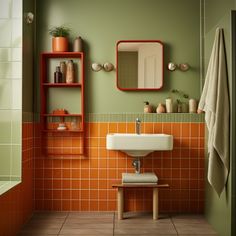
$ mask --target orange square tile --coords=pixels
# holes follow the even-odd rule
[[[189,169],[181,169],[181,178],[188,179],[189,179],[189,174],[190,176]]]
[[[190,172],[190,179],[198,179],[198,171],[199,173],[198,169],[191,169]]]
[[[81,173],[80,169],[73,169],[71,170],[72,174],[72,178],[80,178]],[[64,169],[63,172],[65,171]]]
[[[54,190],[52,191],[53,193],[53,198],[54,200],[58,200],[61,199],[62,195],[62,194],[61,190]]]
[[[99,174],[98,169],[91,169],[90,167],[90,179],[97,179]]]
[[[99,171],[99,178],[104,179],[108,178],[107,177],[107,169],[101,169],[101,166],[98,171]]]
[[[126,124],[127,123],[122,123],[124,122],[120,123],[117,123],[118,127],[118,132],[121,133],[126,133],[126,127],[127,129]]]
[[[90,178],[90,189],[98,189],[98,180],[91,180]]]
[[[98,190],[90,190],[90,199],[97,200],[98,198]]]
[[[103,157],[106,158],[107,156],[107,150],[104,148],[100,148],[99,151],[99,157]]]
[[[97,210],[102,211],[107,211],[108,207],[107,201],[100,201],[98,202],[99,206],[98,208],[100,208]]]
[[[167,123],[163,123],[163,133],[167,134],[171,134],[172,132],[172,123],[168,123],[167,121]]]
[[[80,190],[76,189],[77,190],[71,190],[71,196],[73,200],[79,200],[80,198]]]
[[[90,195],[89,190],[81,190],[81,199],[86,200],[88,200]]]
[[[81,182],[81,189],[89,189],[90,184],[89,186],[89,180],[85,179],[87,180],[83,180],[79,181]],[[78,188],[79,188],[79,187],[78,186]]]
[[[62,185],[62,183],[61,179],[53,179],[53,189],[61,189]]]
[[[62,188],[65,189],[70,189],[71,187],[71,180],[62,180]]]
[[[111,179],[116,179],[117,177],[117,171],[112,169],[109,169],[108,172],[108,178]]]
[[[144,133],[153,133],[154,129],[153,123],[147,122],[146,122],[142,125],[144,125]]]
[[[89,151],[89,157],[94,158],[98,158],[98,149],[96,148],[90,148]]]
[[[84,159],[82,160],[81,161],[81,168],[87,168],[85,169],[89,168],[89,161]],[[83,172],[83,171],[82,170],[82,172]]]
[[[191,139],[190,142],[190,147],[193,148],[198,148],[199,146],[199,140],[194,138],[195,139]]]
[[[62,176],[62,170],[60,169],[53,169],[53,178],[61,178]]]
[[[73,200],[72,199],[71,204],[72,211],[80,211],[82,208],[82,202],[79,200]],[[81,203],[81,208],[80,206]]]
[[[111,168],[117,168],[117,160],[115,159],[108,159],[108,167]]]
[[[100,138],[99,141],[99,147],[101,148],[105,148],[106,146],[106,138]]]
[[[190,163],[189,159],[181,159],[181,168],[189,168],[190,164]]]
[[[106,137],[106,136],[108,132],[108,123],[104,123],[106,122],[102,123],[99,123],[99,137]]]
[[[90,199],[90,211],[98,211],[98,204],[99,204],[97,200],[93,200],[91,201]]]
[[[71,190],[62,190],[62,199],[71,199]]]
[[[110,133],[117,133],[118,131],[118,126],[116,122],[112,122],[108,123],[109,134]]]
[[[82,189],[82,180],[80,181],[78,180],[73,180],[72,179],[71,184],[72,189],[79,189],[81,187]],[[81,185],[80,184],[81,181]]]
[[[172,178],[179,179],[180,177],[180,169],[172,169]]]
[[[89,146],[93,148],[94,148],[98,147],[99,139],[100,138],[90,138],[89,141]]]
[[[162,126],[163,128],[163,123],[157,122],[156,121],[153,125],[154,133],[163,133],[163,129]]]
[[[72,147],[80,147],[81,145],[81,140],[78,138],[72,138]]]
[[[64,137],[63,139],[62,146],[65,147],[72,147],[72,139],[69,137]]]
[[[200,127],[199,131],[199,135],[200,137],[204,137],[205,135],[205,123],[201,123],[199,129]]]
[[[191,126],[191,137],[197,137],[195,138],[199,137],[200,132],[198,131],[200,131],[200,127],[199,123],[191,123],[190,128]]]
[[[86,200],[82,200],[81,203],[81,211],[89,211],[90,210],[89,206],[89,202],[91,201]]]
[[[71,201],[69,200],[62,200],[62,211],[71,211]]]
[[[182,137],[190,137],[190,123],[182,123],[181,127],[182,131]]]
[[[100,191],[102,189],[107,189],[108,184],[106,180],[99,180],[99,187]]]
[[[71,170],[69,169],[62,169],[62,177],[65,178],[71,178]]]
[[[99,193],[99,200],[107,200],[107,194],[108,196],[107,190],[101,190],[100,188]]]
[[[90,168],[98,168],[98,164],[100,160],[96,159],[95,160],[94,158],[90,160]],[[99,167],[100,167],[100,166],[99,165]]]
[[[116,201],[108,201],[108,211],[115,211],[117,207],[116,206]]]
[[[127,128],[127,133],[135,133],[135,123],[133,122],[128,122],[127,124],[126,122]]]
[[[189,158],[190,155],[191,157],[191,150],[187,149],[182,149],[181,152],[181,157],[184,158]]]
[[[172,123],[172,133],[174,137],[181,137],[181,124],[179,123]]]
[[[90,137],[99,137],[99,133],[98,129],[99,127],[99,123],[90,123],[89,125],[89,129],[90,133],[89,131]]]

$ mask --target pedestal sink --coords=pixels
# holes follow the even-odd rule
[[[172,135],[164,134],[140,134],[118,133],[115,133],[111,134],[107,134],[106,141],[106,146],[108,150],[119,150],[125,153],[130,156],[135,157],[144,157],[154,151],[172,150],[173,148],[173,137]]]

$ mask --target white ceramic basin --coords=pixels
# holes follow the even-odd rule
[[[172,135],[162,134],[143,134],[137,135],[139,134],[118,133],[115,133],[111,134],[107,134],[106,141],[106,146],[108,150],[119,150],[126,153],[128,155],[134,157],[143,157],[154,151],[171,150],[173,149],[173,137]]]

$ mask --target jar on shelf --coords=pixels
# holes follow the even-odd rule
[[[74,83],[74,76],[75,74],[74,69],[74,65],[73,60],[69,60],[67,63],[66,78],[66,83]]]

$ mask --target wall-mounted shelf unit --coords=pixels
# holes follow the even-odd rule
[[[41,125],[43,149],[45,155],[57,158],[60,157],[65,157],[69,158],[69,156],[73,157],[84,155],[85,137],[85,125],[84,102],[84,56],[82,52],[65,52],[55,53],[47,52],[41,54],[41,84]],[[54,83],[54,73],[57,65],[58,67],[61,61],[66,61],[68,60],[73,60],[75,72],[75,81],[72,83],[66,83],[66,80],[61,83]],[[58,126],[63,123],[67,129],[59,131]],[[65,109],[67,113],[55,113],[54,111],[60,109]]]

